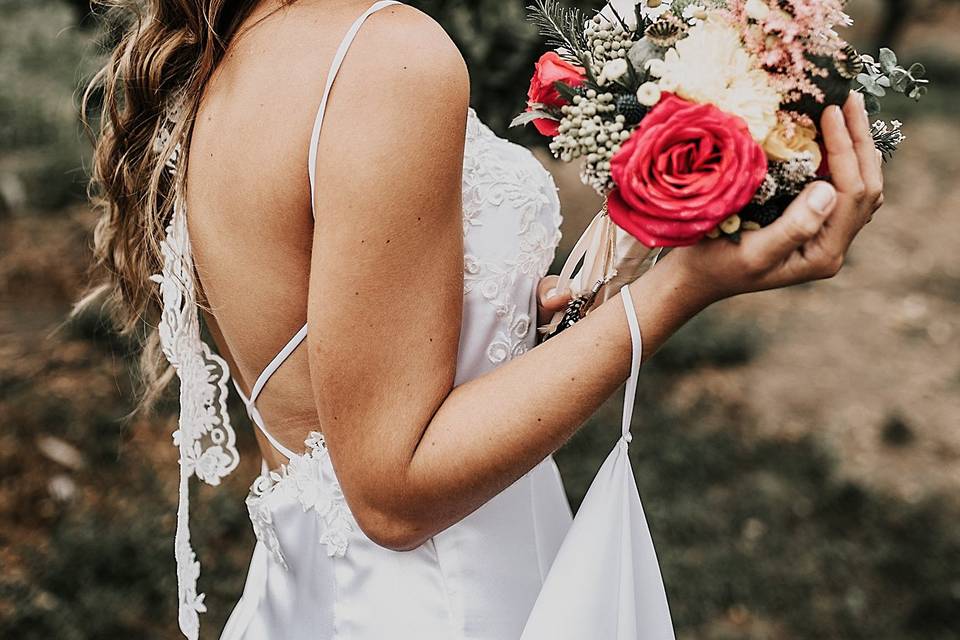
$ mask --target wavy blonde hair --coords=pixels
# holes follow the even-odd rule
[[[98,0],[107,23],[121,34],[108,59],[86,88],[82,102],[82,118],[95,140],[89,197],[101,214],[94,231],[94,253],[97,266],[105,276],[78,305],[79,310],[102,300],[121,333],[136,336],[142,348],[141,369],[143,393],[141,407],[150,408],[174,375],[161,354],[156,326],[160,306],[157,288],[148,278],[162,270],[160,246],[172,213],[175,197],[184,180],[190,138],[202,91],[239,29],[262,0]],[[178,172],[166,171],[166,161],[177,155]],[[278,9],[296,0],[275,0]],[[97,119],[95,126],[90,111],[96,103]],[[170,120],[170,110],[177,110],[177,118]]]

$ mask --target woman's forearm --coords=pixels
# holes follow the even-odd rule
[[[581,322],[515,360],[453,390],[430,421],[401,476],[382,519],[395,526],[391,547],[413,547],[468,515],[561,447],[605,400],[627,379],[631,356],[631,340],[620,300],[601,306]],[[667,260],[631,286],[643,335],[644,359],[648,358],[684,323],[708,304],[703,295],[683,284]]]

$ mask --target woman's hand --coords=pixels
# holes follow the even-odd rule
[[[883,202],[882,159],[873,142],[862,96],[854,91],[841,109],[832,105],[825,110],[821,122],[832,184],[821,181],[808,185],[775,223],[761,230],[744,233],[739,245],[719,239],[672,251],[665,261],[685,271],[691,285],[706,297],[706,303],[748,292],[777,288],[835,276],[841,268],[852,241]]]
[[[542,326],[549,322],[556,313],[565,310],[572,298],[570,290],[556,291],[556,288],[559,281],[559,276],[551,275],[543,278],[539,283],[537,296],[538,306],[538,326]]]

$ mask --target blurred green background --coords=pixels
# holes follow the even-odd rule
[[[903,118],[908,141],[887,169],[888,203],[862,235],[843,274],[830,282],[725,302],[698,318],[672,340],[643,373],[633,449],[639,484],[659,552],[680,638],[713,640],[782,639],[946,640],[960,638],[960,237],[960,122],[954,100],[960,100],[960,3],[943,0],[854,0],[849,9],[859,22],[849,36],[865,52],[890,44],[907,60],[926,63],[934,86],[924,103],[894,102],[890,116]],[[0,0],[0,457],[0,637],[11,640],[177,638],[172,548],[177,474],[170,408],[151,418],[128,418],[132,405],[130,345],[111,335],[95,314],[65,325],[65,315],[87,279],[93,215],[83,201],[89,149],[78,128],[76,90],[96,66],[102,34],[83,0]],[[523,21],[525,3],[511,0],[413,1],[444,24],[460,46],[472,70],[474,104],[483,118],[500,133],[521,104],[540,40]],[[205,569],[199,586],[208,593],[204,638],[214,638],[241,590],[253,538],[242,501],[258,465],[255,443],[240,410],[234,410],[244,462],[223,488],[195,491],[194,534]],[[617,435],[618,400],[614,398],[557,457],[575,507]],[[576,168],[556,165],[539,152],[556,175],[566,208],[564,253],[596,210],[596,198],[576,179]],[[508,133],[522,143],[537,144],[529,132]]]

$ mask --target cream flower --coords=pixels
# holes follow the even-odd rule
[[[815,128],[798,123],[790,123],[780,122],[772,130],[762,144],[763,149],[771,160],[785,162],[809,153],[813,166],[819,167],[822,161],[822,153],[819,145],[816,140],[817,134]]]
[[[637,92],[637,98],[641,105],[648,107],[652,107],[660,101],[661,95],[661,89],[657,83],[653,82],[644,82],[639,88]]]
[[[770,13],[770,8],[764,0],[747,0],[745,7],[745,11],[747,16],[757,21],[761,21],[767,18]]]
[[[674,0],[609,0],[606,5],[599,13],[602,19],[610,23],[615,23],[615,11],[631,28],[636,28],[636,9],[639,5],[641,15],[653,22],[669,11]]]
[[[743,49],[738,32],[720,21],[709,19],[690,28],[688,36],[666,52],[662,66],[658,64],[661,90],[672,92],[691,102],[713,104],[724,111],[740,117],[746,122],[753,138],[761,144],[777,123],[777,113],[780,103],[780,96],[770,84],[768,76],[758,65],[755,59]]]
[[[628,63],[626,59],[621,58],[618,58],[607,61],[604,65],[598,79],[598,85],[605,86],[611,82],[615,82],[619,80],[629,72]]]

